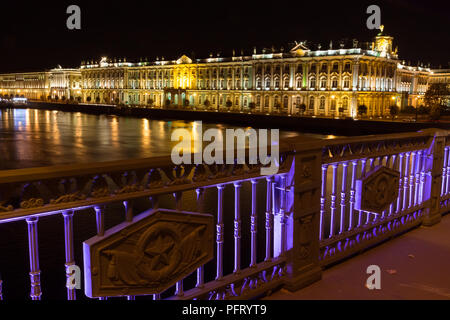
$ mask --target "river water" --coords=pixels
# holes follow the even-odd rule
[[[186,128],[191,131],[193,130],[194,122],[184,121],[169,121],[153,120],[144,118],[120,117],[112,115],[95,115],[57,111],[51,111],[32,109],[8,109],[1,110],[0,117],[0,170],[74,163],[87,163],[95,161],[105,161],[158,156],[170,154],[173,144],[170,140],[172,130],[178,128]],[[280,131],[280,138],[296,136],[323,137],[319,135],[309,134],[302,134],[291,131]],[[203,123],[203,129],[216,128],[223,131],[234,126],[218,124],[209,124]]]
[[[80,163],[150,157],[170,154],[173,144],[170,140],[172,130],[176,128],[185,128],[195,131],[194,122],[182,121],[164,121],[148,119],[99,115],[30,109],[9,109],[0,111],[0,170],[47,166],[59,164]],[[29,292],[29,266],[26,222],[22,221],[0,224],[0,275],[3,280],[3,293],[5,300],[18,299],[27,299]],[[64,229],[62,216],[57,216],[39,218],[39,249],[43,299],[65,299],[64,246]],[[95,217],[91,209],[74,214],[74,230],[75,260],[78,265],[83,266],[82,242],[96,234]],[[233,229],[234,191],[232,187],[225,187],[224,193],[225,231],[225,256],[231,256],[233,251],[233,241],[231,229]],[[251,185],[245,182],[242,187],[242,243],[249,243],[249,221]],[[123,221],[124,215],[119,203],[119,207],[110,207],[105,217],[105,228],[107,229]],[[216,191],[208,188],[205,205],[207,213],[216,214],[217,206]],[[196,211],[195,195],[192,191],[183,197],[183,210]],[[260,205],[258,209],[259,221],[258,243],[264,244],[264,207]],[[331,138],[323,136],[287,131],[280,131],[280,138],[297,136],[301,139],[310,137]],[[150,207],[149,200],[145,200],[135,203],[135,212],[142,212]],[[264,203],[265,191],[265,182],[258,184],[258,203]],[[242,260],[243,267],[249,263],[249,245],[243,245]],[[233,126],[218,124],[203,124],[203,130],[214,128],[224,130]],[[214,278],[214,263],[210,262],[206,267],[206,280]],[[161,199],[161,207],[172,208],[173,203],[172,199]],[[225,259],[224,272],[232,270],[232,259]],[[264,249],[261,244],[258,249],[258,260],[264,259]],[[78,298],[85,299],[82,290],[77,290]]]

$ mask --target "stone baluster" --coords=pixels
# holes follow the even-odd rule
[[[355,191],[356,184],[356,177],[358,161],[353,159],[352,164],[352,175],[350,195],[349,212],[349,224],[348,231],[352,230],[354,225],[353,219],[354,219],[355,196],[356,190]]]
[[[332,183],[330,211],[330,223],[329,238],[333,237],[334,236],[335,224],[336,202],[337,192],[337,174],[338,164],[334,163],[333,165],[332,163]]]
[[[346,203],[347,187],[347,176],[348,162],[344,162],[342,165],[343,168],[342,173],[341,197],[340,210],[341,208],[340,223],[340,227],[339,234],[341,234],[344,232],[345,226]]]
[[[39,261],[38,238],[38,231],[37,227],[38,217],[33,217],[26,219],[28,226],[28,235],[29,251],[30,269],[29,276],[30,274],[31,289],[30,296],[32,300],[41,300],[41,296],[42,294],[41,290],[40,275]]]
[[[250,267],[252,267],[256,266],[257,262],[257,186],[258,180],[254,179],[251,180],[252,186],[252,200],[250,228],[251,228],[251,252]]]
[[[216,280],[222,279],[223,275],[223,255],[224,235],[223,212],[223,195],[224,185],[217,185],[218,193],[218,208],[217,213],[216,236],[216,244],[217,248],[216,253]]]
[[[272,232],[272,210],[273,204],[272,191],[272,187],[274,183],[274,178],[275,177],[271,176],[266,178],[267,184],[266,203],[265,222],[266,236],[265,257],[265,261],[271,261],[272,257],[272,238],[271,240]]]
[[[327,177],[327,173],[328,165],[324,164],[321,168],[322,168],[321,183],[321,189],[320,208],[319,229],[319,240],[323,240],[324,224],[324,220],[326,212],[325,206],[326,204],[326,195]]]
[[[64,224],[65,246],[65,260],[66,276],[67,280],[72,276],[72,272],[71,267],[75,265],[74,256],[73,232],[73,217],[74,211],[65,211],[62,213],[64,220]],[[66,280],[67,294],[67,300],[76,300],[76,289],[68,286],[68,282]]]
[[[234,229],[234,273],[239,273],[241,268],[241,223],[240,200],[240,192],[242,184],[240,181],[234,183],[235,193],[235,206]]]

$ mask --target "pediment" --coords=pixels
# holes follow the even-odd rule
[[[190,64],[192,63],[192,59],[191,59],[187,56],[186,55],[182,55],[177,61],[177,64]]]

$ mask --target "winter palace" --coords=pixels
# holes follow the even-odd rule
[[[400,107],[411,105],[417,107],[423,103],[423,98],[429,84],[433,82],[450,82],[450,69],[432,69],[422,66],[409,66],[399,59],[397,49],[393,49],[393,37],[387,35],[382,31],[369,43],[360,43],[355,40],[349,43],[341,42],[335,46],[332,42],[325,49],[319,45],[313,48],[308,42],[296,42],[288,50],[264,49],[259,52],[255,48],[251,55],[233,53],[231,57],[212,56],[205,59],[193,59],[183,54],[179,59],[170,61],[160,57],[152,62],[146,61],[130,62],[125,59],[109,59],[104,57],[99,61],[82,62],[80,68],[66,69],[61,67],[41,72],[0,74],[0,95],[23,96],[31,100],[72,100],[84,103],[164,106],[168,104],[185,107],[206,105],[211,108],[231,107],[242,110],[252,107],[261,113],[281,112],[296,114],[301,110],[307,115],[328,116],[342,115],[355,117],[359,104],[367,105],[369,115],[387,114],[390,105],[395,104]]]

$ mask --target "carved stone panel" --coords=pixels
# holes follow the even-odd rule
[[[381,213],[389,208],[390,204],[398,197],[398,193],[400,173],[384,166],[378,166],[368,172],[360,179],[356,181],[356,200],[355,209],[360,210],[377,213]]]
[[[135,217],[132,222],[125,222],[106,231],[104,236],[96,236],[83,243],[85,286],[85,294],[90,298],[109,296],[140,295],[161,293],[193,272],[199,267],[212,259],[214,255],[214,218],[210,215],[161,209],[146,211]]]

